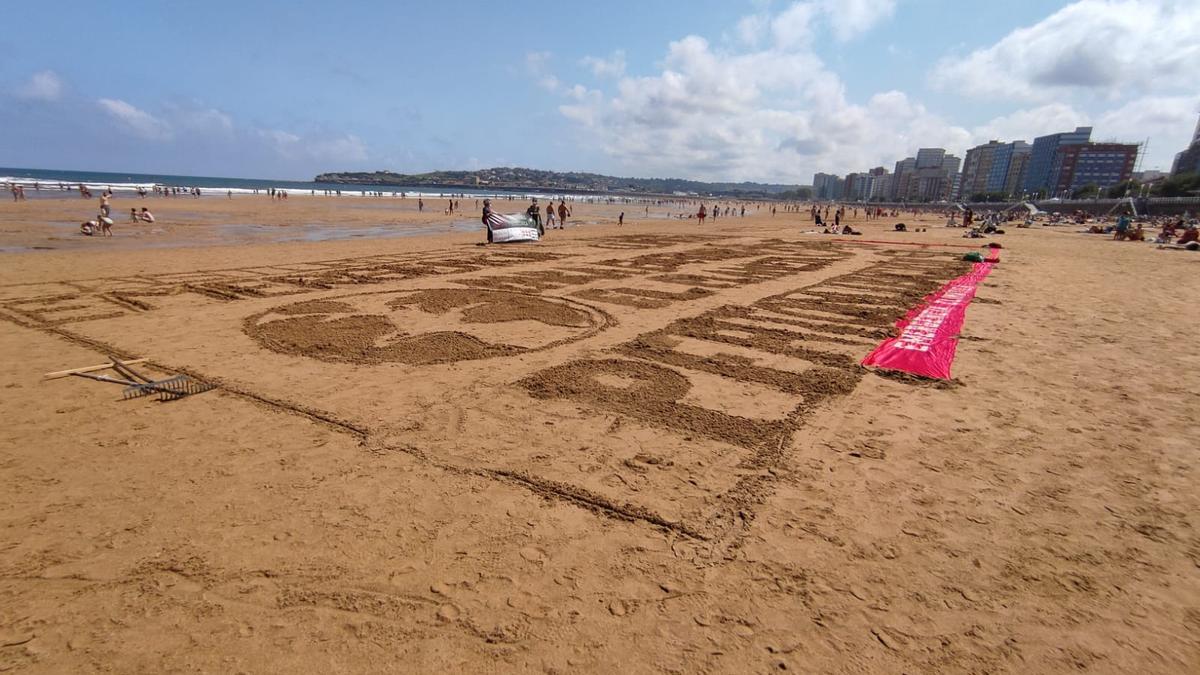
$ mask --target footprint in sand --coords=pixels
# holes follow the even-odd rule
[[[535,563],[542,564],[546,562],[548,558],[547,554],[541,549],[533,546],[520,549],[519,554],[527,561]]]
[[[437,614],[438,619],[445,622],[452,622],[457,620],[461,615],[461,611],[455,606],[451,604],[446,604],[439,607]]]

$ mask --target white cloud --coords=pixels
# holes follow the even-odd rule
[[[591,69],[593,73],[596,77],[619,77],[624,75],[626,67],[626,59],[624,51],[616,49],[608,59],[603,58],[588,56],[581,59],[581,64]]]
[[[692,34],[670,44],[658,75],[619,77],[611,95],[577,86],[564,91],[572,101],[559,106],[560,113],[586,131],[601,149],[638,174],[671,174],[707,178],[808,182],[814,170],[847,170],[891,162],[921,144],[964,142],[971,134],[945,122],[898,91],[881,94],[862,106],[847,102],[843,82],[826,68],[811,48],[817,34],[831,33],[837,40],[851,40],[893,14],[895,0],[812,0],[793,3],[772,15],[767,4],[737,22],[732,49],[713,49],[706,39]]]
[[[16,90],[17,98],[34,101],[54,102],[61,99],[64,89],[63,81],[55,72],[48,70],[33,74],[28,81]]]
[[[771,31],[778,47],[786,49],[801,48],[811,44],[819,21],[823,21],[838,41],[845,42],[853,39],[873,28],[876,24],[891,17],[895,10],[896,0],[813,0],[809,2],[796,2],[769,22]],[[746,40],[760,33],[766,22],[764,15],[753,15],[738,22],[738,33],[748,44],[757,45],[757,39]]]
[[[1143,168],[1169,169],[1176,153],[1184,149],[1189,143],[1197,122],[1197,116],[1200,111],[1200,95],[1174,97],[1144,97],[1133,100],[1118,108],[1105,112],[1097,118],[1093,140],[1105,140],[1114,139],[1126,142],[1142,142],[1148,139],[1153,140],[1144,150],[1146,155],[1142,163]]]
[[[258,135],[266,140],[274,146],[276,150],[282,154],[288,153],[295,146],[300,142],[301,138],[297,135],[281,130],[259,130]]]
[[[822,0],[821,5],[823,11],[828,15],[836,38],[842,41],[846,41],[866,32],[876,24],[891,17],[895,10],[896,0]]]
[[[738,40],[751,47],[757,47],[760,43],[763,37],[768,31],[770,27],[769,17],[761,14],[754,14],[743,17],[738,21],[735,33]]]
[[[99,99],[96,104],[115,120],[128,132],[143,139],[157,141],[169,140],[174,136],[171,126],[162,120],[122,100],[116,99]]]
[[[810,46],[813,35],[813,26],[820,6],[812,3],[798,2],[774,18],[770,23],[771,31],[777,46],[784,49],[800,49]]]
[[[1038,136],[1074,129],[1078,126],[1086,126],[1089,121],[1088,116],[1066,103],[1056,102],[1028,109],[1022,109],[1006,115],[999,116],[973,129],[975,141],[981,143],[993,140],[1023,139],[1029,141]]]
[[[336,162],[358,162],[365,161],[368,157],[367,147],[356,135],[347,134],[342,136],[326,139],[320,139],[312,141],[308,149],[308,153],[313,159]]]
[[[1032,26],[1019,28],[989,47],[978,49],[965,56],[945,58],[932,70],[931,81],[937,87],[979,97],[1005,99],[1051,100],[1074,93],[1088,92],[1115,100],[1131,93],[1169,93],[1195,89],[1200,58],[1200,3],[1193,0],[1081,0],[1067,6]]]
[[[525,56],[525,67],[527,72],[540,87],[552,92],[559,90],[561,83],[557,77],[549,71],[549,62],[552,56],[549,52],[542,51],[538,52],[528,52]]]
[[[620,78],[613,95],[580,88],[571,89],[574,102],[560,106],[560,112],[591,134],[601,149],[639,174],[668,174],[717,179],[807,182],[815,170],[848,170],[891,163],[921,145],[961,146],[971,138],[969,132],[946,122],[900,92],[884,92],[860,106],[847,101],[841,81],[807,48],[782,49],[777,47],[739,53],[715,52],[704,38],[692,35],[670,44],[659,75]],[[796,13],[789,9],[784,23],[786,31],[773,30],[776,42],[794,47],[803,41]]]
[[[330,137],[306,138],[290,132],[274,129],[257,130],[258,136],[268,142],[277,154],[286,159],[309,159],[327,162],[361,162],[368,159],[369,153],[366,145],[361,139],[351,133]]]
[[[1187,60],[1200,64],[1200,3],[1159,0],[1082,0],[963,59],[939,63],[934,77],[944,85],[951,82],[966,94],[1005,93],[1007,103],[994,118],[969,127],[952,123],[900,90],[878,93],[863,102],[849,101],[843,81],[819,59],[812,45],[817,36],[830,32],[839,40],[851,40],[893,14],[897,3],[890,0],[812,0],[792,3],[772,13],[768,4],[737,22],[732,39],[728,34],[719,49],[695,34],[670,43],[657,74],[622,77],[606,92],[578,86],[563,91],[570,100],[558,108],[601,150],[638,175],[665,174],[714,179],[807,182],[815,171],[845,172],[880,165],[887,167],[921,147],[942,147],[960,156],[968,147],[994,139],[1031,141],[1037,136],[1092,124],[1095,139],[1133,142],[1154,138],[1143,166],[1169,166],[1171,156],[1186,144],[1196,119],[1200,98],[1194,91],[1196,72],[1185,72]],[[1028,108],[1013,110],[1012,100],[1032,100]],[[1047,87],[1057,92],[1053,100],[1037,100]],[[1130,79],[1138,84],[1126,87],[1113,84]]]
[[[202,132],[208,131],[228,135],[234,131],[234,124],[230,115],[214,108],[178,109],[177,114],[180,126]]]

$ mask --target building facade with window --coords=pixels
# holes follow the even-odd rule
[[[1049,183],[1054,195],[1068,194],[1089,185],[1095,185],[1102,189],[1107,188],[1132,178],[1140,147],[1136,144],[1104,143],[1087,143],[1061,146],[1056,153],[1051,168]]]
[[[1031,150],[1022,190],[1032,194],[1040,191],[1051,192],[1054,186],[1051,181],[1051,175],[1055,162],[1056,155],[1061,147],[1084,144],[1090,142],[1092,127],[1078,127],[1072,132],[1063,132],[1035,138]]]

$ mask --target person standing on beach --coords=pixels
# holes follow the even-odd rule
[[[570,213],[565,203],[565,197],[560,202],[558,209],[559,221],[559,229],[564,229],[567,218]]]
[[[546,227],[549,229],[554,229],[556,216],[555,217],[554,204],[551,202],[546,205]]]
[[[527,209],[526,214],[533,222],[535,226],[541,229],[541,213],[537,203],[537,199],[536,197],[532,199],[530,206]]]
[[[419,212],[423,212],[424,203],[422,198],[418,198],[418,210]]]
[[[100,203],[100,212],[105,217],[110,217],[110,206],[109,201],[111,193],[105,192],[101,194]]]
[[[705,205],[701,204],[698,211],[697,216],[700,225],[703,226],[707,213]]]
[[[623,226],[624,216],[625,215],[623,211],[619,214],[618,225],[619,226]]]

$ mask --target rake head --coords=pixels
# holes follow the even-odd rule
[[[190,395],[204,392],[215,388],[215,385],[196,380],[186,375],[177,375],[170,378],[135,385],[126,388],[123,393],[123,398],[127,400],[152,394],[158,394],[158,401],[174,400]]]

